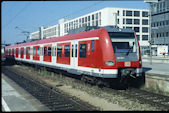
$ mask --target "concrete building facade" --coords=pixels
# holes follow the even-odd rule
[[[152,51],[155,55],[161,55],[159,54],[163,52],[158,52],[159,48],[163,47],[166,51],[165,53],[169,53],[168,49],[169,47],[169,0],[158,0],[158,2],[156,3],[152,3],[150,4],[151,14],[151,31],[152,47],[153,47],[152,50],[154,51]]]
[[[134,29],[139,39],[140,44],[142,48],[143,51],[145,49],[143,48],[148,48],[149,44],[149,20],[148,14],[149,10],[143,9],[137,9],[123,8],[119,8],[107,7],[100,10],[92,12],[88,14],[72,19],[66,20],[68,19],[60,19],[58,23],[60,24],[58,24],[47,28],[43,28],[41,27],[38,31],[31,33],[30,38],[33,39],[40,38],[38,39],[43,39],[52,37],[56,36],[63,36],[69,33],[68,32],[68,31],[74,29],[84,26],[105,26],[112,25],[117,26],[120,28],[129,28]]]

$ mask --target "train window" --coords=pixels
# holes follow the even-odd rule
[[[33,56],[35,56],[36,52],[36,48],[33,48]]]
[[[74,51],[73,53],[74,48],[74,45],[72,45],[72,58],[73,56]]]
[[[39,56],[39,46],[37,49],[37,56]]]
[[[87,45],[85,44],[80,44],[80,57],[82,58],[86,58],[86,51]]]
[[[95,44],[94,40],[92,40],[91,45],[91,50],[94,51]]]
[[[47,56],[47,47],[44,47],[44,56]]]
[[[48,56],[51,56],[51,47],[48,47]]]
[[[18,47],[18,55],[20,55],[20,51],[19,53],[20,49]]]
[[[75,57],[77,57],[77,43],[75,46]]]
[[[62,57],[62,46],[58,46],[57,49],[57,55],[58,57]]]
[[[26,55],[30,55],[29,53],[29,49],[31,48],[26,48]]]
[[[65,57],[69,57],[70,55],[70,46],[69,45],[65,45],[65,51],[64,49]]]
[[[24,55],[26,55],[26,48],[24,48]]]

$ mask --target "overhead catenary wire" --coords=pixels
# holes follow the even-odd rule
[[[100,1],[98,2],[93,4],[86,7],[82,9],[69,14],[65,16],[54,19],[51,21],[45,24],[46,25],[47,25],[54,22],[59,20],[59,19],[68,17],[74,14],[76,14],[87,9],[99,4],[105,1]]]
[[[23,12],[24,12],[27,7],[28,9],[28,7],[31,3],[32,2],[28,2],[16,15],[12,18],[10,20],[7,24],[3,26],[4,29],[7,28],[10,23],[12,23],[12,20],[13,22],[15,18]]]

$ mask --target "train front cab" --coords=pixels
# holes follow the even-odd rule
[[[112,44],[113,50],[115,57],[116,67],[118,70],[118,75],[117,75],[120,82],[121,83],[127,83],[127,84],[131,81],[137,81],[145,78],[142,72],[142,63],[141,59],[139,43],[134,32],[110,32],[108,33]]]

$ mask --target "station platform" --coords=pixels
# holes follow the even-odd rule
[[[163,94],[169,96],[169,59],[168,55],[167,57],[161,57],[153,56],[152,59],[152,64],[150,61],[150,57],[142,57],[143,70],[145,73],[145,86],[143,86],[147,89],[149,89],[161,94]]]
[[[165,75],[169,77],[169,63],[164,63],[156,62],[152,62],[152,64],[149,63],[151,62],[143,62],[145,61],[142,62],[143,66],[143,71],[146,73],[160,75],[158,76],[163,75]]]
[[[51,111],[48,108],[43,105],[36,99],[32,96],[26,91],[18,85],[13,81],[7,77],[2,73],[1,72],[2,90],[1,88],[2,94],[2,98],[1,96],[2,103],[1,101],[2,105],[2,111],[6,112],[17,111]]]

